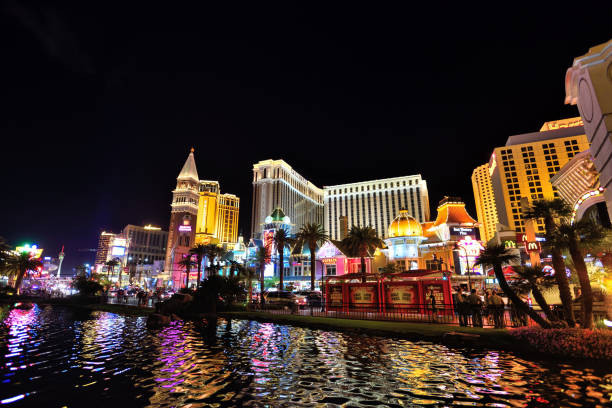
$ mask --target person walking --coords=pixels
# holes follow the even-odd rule
[[[482,305],[483,303],[481,298],[476,293],[476,289],[472,289],[470,294],[468,297],[468,302],[471,310],[472,316],[472,323],[473,327],[482,327]]]

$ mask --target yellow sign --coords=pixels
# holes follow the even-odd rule
[[[582,120],[579,116],[574,118],[562,119],[561,120],[546,122],[544,124],[540,130],[541,132],[545,131],[556,130],[561,128],[576,127],[584,125]]]

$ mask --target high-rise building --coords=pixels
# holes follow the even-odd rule
[[[522,197],[526,197],[529,202],[540,199],[553,199],[559,195],[549,181],[574,155],[589,148],[589,143],[578,118],[551,122],[546,122],[540,132],[509,136],[505,146],[495,148],[489,163],[489,172],[495,198],[498,219],[500,223],[509,227],[518,232],[525,232],[525,220],[522,216],[520,202]],[[544,225],[540,219],[536,226],[536,233],[544,233]]]
[[[400,209],[406,209],[409,215],[421,222],[427,221],[430,215],[427,185],[420,175],[407,176],[324,187],[324,200],[325,204],[324,219],[324,228],[333,240],[341,240],[343,235],[343,217],[347,217],[346,227],[349,231],[352,226],[364,227],[369,226],[375,229],[379,237],[387,238],[387,227],[393,220]]]
[[[104,264],[107,260],[112,243],[113,240],[116,234],[110,232],[102,231],[99,238],[98,247],[96,252],[95,263],[96,267]]]
[[[227,245],[236,243],[238,236],[238,228],[239,198],[232,194],[221,194],[218,181],[207,181],[201,180],[199,186],[198,222],[196,228],[195,244],[203,244],[214,243]]]
[[[472,174],[472,181],[478,221],[480,224],[480,236],[483,241],[487,242],[494,237],[496,230],[496,226],[498,222],[497,209],[488,164],[483,164],[475,169]]]
[[[173,194],[171,206],[171,214],[164,268],[165,272],[169,274],[176,287],[180,287],[184,280],[182,277],[184,271],[178,264],[189,252],[194,243],[196,230],[199,198],[199,180],[194,157],[194,149],[192,149],[183,167],[177,178],[177,184]]]
[[[282,208],[285,213],[292,220],[293,228],[297,230],[306,223],[314,223],[323,224],[323,190],[317,187],[294,170],[283,160],[270,160],[259,161],[253,167],[253,192],[251,238],[260,238],[263,230],[263,225],[266,217],[270,215],[276,208]]]
[[[128,263],[132,263],[136,265],[143,264],[152,264],[156,261],[163,261],[165,257],[168,237],[168,232],[163,230],[159,227],[155,227],[151,225],[147,225],[143,227],[129,224],[123,229],[122,234],[127,240],[126,256]]]

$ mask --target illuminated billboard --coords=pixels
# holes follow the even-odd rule
[[[111,255],[114,256],[124,256],[126,251],[126,249],[125,247],[113,246],[111,251]]]
[[[19,253],[23,253],[25,252],[29,254],[33,258],[40,258],[42,254],[43,250],[42,248],[38,248],[37,245],[33,245],[25,244],[26,245],[16,247],[16,252]]]

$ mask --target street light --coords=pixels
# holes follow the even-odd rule
[[[467,268],[468,282],[468,288],[470,292],[471,290],[471,278],[470,271],[469,260],[468,256],[467,249],[463,247],[456,244],[455,244],[454,248],[459,250],[459,249],[464,251],[465,253],[466,264]]]

